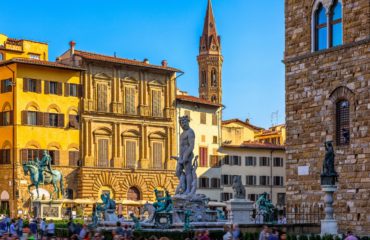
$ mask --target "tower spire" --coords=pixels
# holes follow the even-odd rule
[[[212,6],[211,0],[208,0],[208,2],[206,14],[204,22],[203,32],[201,37],[200,44],[200,53],[208,53],[212,52],[215,53],[220,52],[220,38],[217,34],[216,26]]]
[[[208,0],[207,10],[204,22],[203,32],[201,38],[200,36],[199,54],[197,58],[198,62],[199,70],[199,97],[215,103],[222,104],[222,68],[223,58],[221,52],[221,40],[217,33],[216,29],[215,18],[213,12],[211,0]]]

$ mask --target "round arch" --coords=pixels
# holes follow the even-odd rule
[[[31,101],[33,102],[29,102],[26,106],[25,110],[32,111],[40,111],[40,109],[39,105],[35,102]]]
[[[7,111],[11,111],[12,109],[12,108],[9,102],[5,102],[3,105],[2,110],[3,112]]]

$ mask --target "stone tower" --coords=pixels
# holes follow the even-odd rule
[[[288,223],[294,223],[293,214],[304,212],[306,216],[314,212],[318,205],[324,203],[324,195],[321,190],[320,181],[320,176],[325,155],[324,141],[333,141],[335,152],[335,168],[339,175],[338,180],[338,190],[334,196],[335,201],[334,212],[339,224],[339,232],[352,230],[359,235],[367,235],[370,231],[370,205],[369,201],[370,193],[370,104],[370,73],[370,22],[369,13],[370,9],[369,0],[358,0],[354,1],[344,0],[285,0],[285,57],[284,61],[286,70],[286,129],[287,133],[286,148],[286,190]]]
[[[221,54],[221,38],[217,34],[215,20],[213,13],[212,7],[211,0],[208,0],[208,3],[206,15],[204,23],[203,33],[200,39],[199,54],[197,58],[199,67],[199,97],[215,103],[222,104],[222,69],[223,57]]]

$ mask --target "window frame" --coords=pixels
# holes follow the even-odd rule
[[[330,8],[328,25],[329,37],[329,48],[339,46],[343,44],[343,6],[341,2],[337,0],[334,0],[332,5]],[[333,28],[335,24],[341,24],[342,30],[341,42],[339,45],[333,46],[333,41],[334,37]],[[333,20],[334,12],[334,10],[337,4],[340,4],[341,10],[341,16],[339,19]]]
[[[343,98],[336,100],[335,107],[335,127],[336,145],[339,146],[344,146],[349,145],[351,141],[350,132],[350,116],[351,106],[350,101],[344,98]],[[345,113],[343,110],[339,109],[339,105],[340,105],[345,102],[347,103],[347,108],[346,106]],[[348,141],[344,135],[343,130],[349,131],[348,132]],[[344,117],[343,114],[347,114]],[[344,124],[343,121],[347,121]]]

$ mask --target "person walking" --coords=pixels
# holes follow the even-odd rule
[[[44,218],[40,220],[40,239],[44,239],[43,238],[46,234],[46,221],[45,223],[46,219]]]
[[[17,230],[17,234],[19,238],[22,238],[23,234],[23,219],[20,217],[19,217],[17,222],[16,224]]]
[[[269,232],[268,234],[269,229],[267,225],[264,225],[262,231],[261,231],[259,236],[259,240],[268,240]]]
[[[353,232],[349,230],[348,232],[347,230],[347,235],[345,239],[346,240],[357,240],[359,239],[355,236],[354,236]]]
[[[227,225],[225,225],[224,228],[225,233],[223,237],[223,240],[232,240],[232,235],[230,227]]]
[[[33,236],[37,237],[37,233],[38,229],[37,225],[36,220],[32,219],[31,220],[29,224],[30,234],[31,232]]]
[[[12,219],[11,222],[10,229],[9,227],[9,232],[11,237],[16,237],[17,235],[16,224],[14,219]]]
[[[55,225],[52,219],[51,219],[47,225],[46,230],[48,238],[54,237],[55,235]]]

